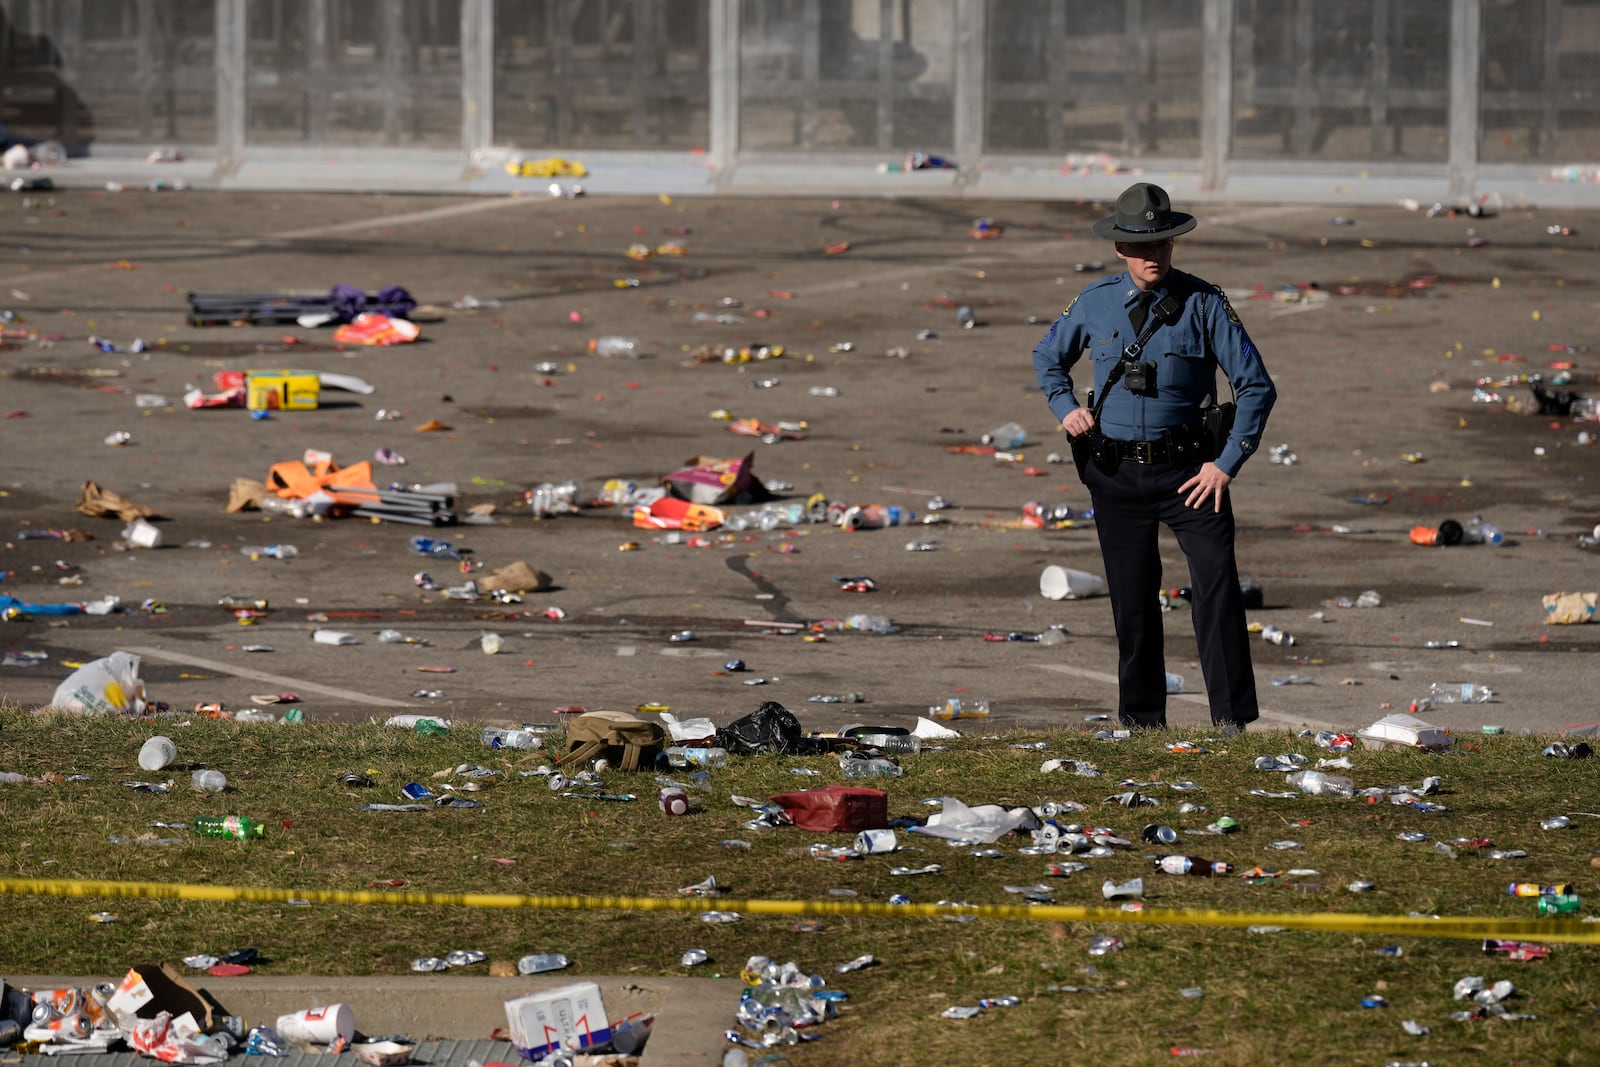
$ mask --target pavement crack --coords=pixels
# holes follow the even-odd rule
[[[769,597],[761,602],[774,622],[801,623],[806,622],[789,610],[790,599],[774,584],[761,575],[751,571],[749,565],[749,558],[745,556],[729,556],[726,561],[728,568],[748,580],[763,594]]]

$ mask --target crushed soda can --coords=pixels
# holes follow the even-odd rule
[[[449,965],[444,959],[435,957],[414,958],[409,967],[415,972],[425,973],[442,972],[448,969]]]
[[[1094,956],[1102,956],[1122,951],[1125,946],[1120,938],[1104,935],[1091,938],[1087,947],[1088,954]]]
[[[978,1002],[979,1006],[986,1009],[1005,1007],[1014,1007],[1021,1004],[1021,999],[1013,995],[996,997],[980,998]]]
[[[846,963],[836,966],[835,970],[839,973],[847,973],[863,969],[878,964],[877,959],[871,953],[857,957]]]
[[[686,968],[697,966],[707,963],[710,959],[708,952],[703,949],[696,948],[685,951],[680,958],[680,965]]]
[[[475,950],[457,950],[448,953],[444,960],[449,967],[462,967],[484,962],[487,958],[483,952]]]

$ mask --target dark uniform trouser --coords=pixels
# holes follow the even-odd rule
[[[1089,464],[1083,473],[1092,498],[1119,647],[1119,719],[1125,726],[1166,726],[1164,635],[1160,598],[1162,572],[1158,546],[1159,525],[1170,527],[1189,563],[1193,622],[1213,722],[1245,724],[1259,718],[1257,695],[1234,550],[1235,522],[1226,493],[1220,513],[1209,500],[1201,510],[1186,506],[1178,489],[1199,467],[1175,467],[1169,464],[1142,464],[1123,459],[1115,474],[1108,477]]]

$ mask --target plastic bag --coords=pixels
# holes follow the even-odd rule
[[[1042,824],[1031,809],[1024,807],[1007,809],[999,805],[987,805],[969,806],[955,798],[944,797],[941,811],[928,817],[923,827],[911,827],[909,831],[946,839],[990,843],[1009,833],[1036,829]]]
[[[140,657],[131,653],[119,651],[110,656],[92,661],[79,668],[59,685],[51,703],[53,707],[73,713],[87,715],[142,714],[146,707],[144,685],[138,674]]]
[[[757,710],[717,731],[716,738],[717,744],[735,755],[746,755],[758,753],[806,754],[820,752],[825,748],[824,743],[804,736],[801,725],[793,713],[776,701],[768,701],[761,704]]]

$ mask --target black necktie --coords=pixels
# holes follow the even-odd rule
[[[1145,290],[1140,292],[1129,312],[1130,322],[1134,330],[1135,338],[1142,331],[1146,323],[1150,308],[1155,299],[1154,291]]]

